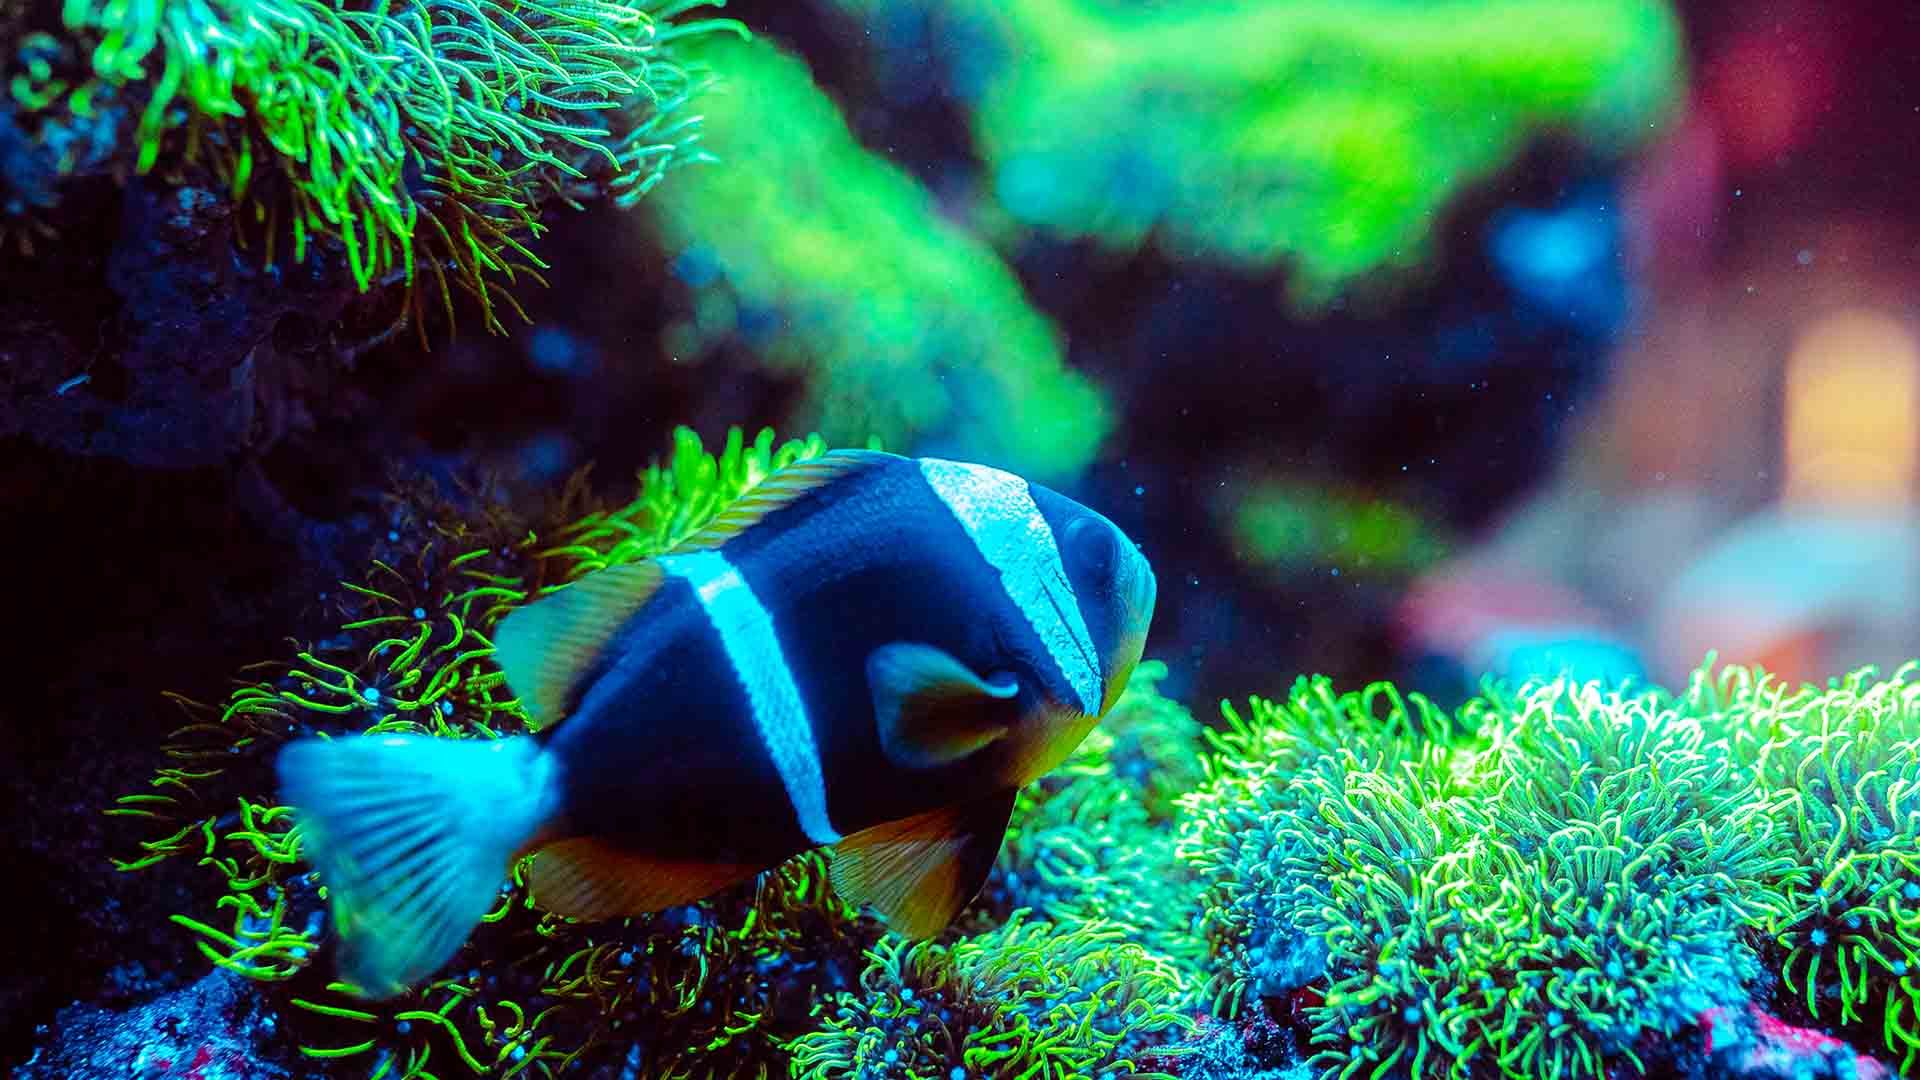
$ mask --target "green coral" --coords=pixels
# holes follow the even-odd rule
[[[1245,717],[1228,701],[1221,704],[1228,727],[1206,733],[1214,752],[1205,758],[1206,784],[1184,800],[1178,852],[1203,885],[1201,930],[1211,958],[1208,998],[1214,1012],[1237,1016],[1250,998],[1281,998],[1324,975],[1327,943],[1296,918],[1298,891],[1309,888],[1319,850],[1313,828],[1318,794],[1305,780],[1318,774],[1329,784],[1341,783],[1347,771],[1432,776],[1442,770],[1435,751],[1451,728],[1451,720],[1419,695],[1407,700],[1388,684],[1376,684],[1358,692],[1337,693],[1326,677],[1300,678],[1284,702],[1253,696]]]
[[[1312,985],[1303,1010],[1323,1076],[1449,1075],[1588,1078],[1648,1068],[1639,1051],[1647,1036],[1672,1037],[1710,1008],[1742,1005],[1760,971],[1754,933],[1780,911],[1780,887],[1797,873],[1793,858],[1782,852],[1784,799],[1767,792],[1717,720],[1668,695],[1562,682],[1532,684],[1512,693],[1494,685],[1450,720],[1419,698],[1404,700],[1386,684],[1338,696],[1321,680],[1302,680],[1284,706],[1255,699],[1252,714],[1220,738],[1210,784],[1192,796],[1181,849],[1208,883],[1206,919],[1220,1004],[1230,1013],[1251,994],[1276,997]]]
[[[872,950],[857,993],[844,993],[826,1009],[821,1027],[793,1043],[794,1076],[803,1080],[855,1077],[865,1080],[950,1080],[1113,1075],[1148,1077],[1165,1075],[1139,1071],[1134,1059],[1188,1032],[1192,1023],[1179,1009],[1183,988],[1178,970],[1127,939],[1125,927],[1097,921],[1058,926],[1017,911],[1002,927],[952,946],[888,937]]]
[[[205,174],[239,206],[240,238],[257,237],[265,264],[287,247],[299,262],[315,237],[336,245],[360,290],[426,273],[450,315],[454,289],[472,295],[489,329],[500,330],[501,308],[519,310],[505,286],[546,266],[525,244],[542,233],[541,207],[600,195],[628,204],[650,189],[673,163],[692,156],[696,128],[684,105],[705,76],[673,55],[681,40],[721,24],[687,17],[700,0],[417,0],[397,6],[346,0],[65,0],[60,15],[65,37],[35,32],[22,40],[5,73],[9,102],[56,176],[78,169],[106,126],[117,134],[126,168],[176,179]]]
[[[1740,756],[1756,763],[1762,790],[1785,806],[1780,843],[1804,872],[1782,879],[1781,904],[1768,924],[1785,993],[1804,1006],[1809,1017],[1881,1042],[1898,1058],[1904,1075],[1920,1058],[1920,827],[1920,663],[1909,663],[1881,682],[1871,668],[1855,672],[1826,686],[1790,689],[1740,668],[1727,669],[1718,680],[1697,679],[1692,694],[1700,710],[1725,717]]]
[[[1021,908],[1061,925],[1102,920],[1127,927],[1130,939],[1179,966],[1183,973],[1198,972],[1203,949],[1192,924],[1198,910],[1196,882],[1174,855],[1176,800],[1199,783],[1203,729],[1187,709],[1161,695],[1158,684],[1168,675],[1164,663],[1149,659],[1138,667],[1114,707],[1064,763],[1020,793],[996,866],[982,892],[982,906],[998,915]]]
[[[807,391],[799,419],[835,439],[878,434],[891,445],[954,446],[1042,480],[1071,475],[1088,462],[1111,426],[1110,407],[1091,381],[1066,367],[1059,332],[1030,306],[1014,274],[982,243],[943,219],[929,193],[900,170],[858,146],[837,109],[799,60],[764,43],[714,39],[700,44],[699,57],[728,74],[725,88],[704,100],[706,142],[727,160],[726,168],[689,172],[650,203],[666,246],[695,295],[693,316],[668,334],[669,347],[685,359],[738,342],[776,370],[801,375]]]
[[[635,501],[584,513],[582,487],[569,486],[533,521],[519,519],[479,493],[477,508],[437,503],[419,490],[394,498],[390,546],[408,559],[375,561],[366,581],[344,585],[339,634],[242,672],[240,685],[217,707],[176,698],[188,713],[148,791],[123,797],[109,813],[142,821],[156,834],[117,866],[133,872],[167,858],[193,858],[215,875],[223,893],[210,911],[175,916],[211,962],[263,982],[282,984],[302,1053],[320,1060],[349,1059],[376,1075],[423,1076],[454,1062],[470,1073],[550,1075],[609,1051],[617,1037],[645,1040],[650,1075],[767,1077],[785,1067],[784,1041],[804,1030],[814,994],[833,980],[832,966],[855,958],[873,932],[827,886],[823,857],[806,854],[744,886],[691,905],[610,924],[582,925],[534,909],[527,900],[520,864],[503,884],[499,904],[442,978],[393,1002],[369,1005],[314,967],[324,932],[324,884],[304,868],[287,810],[262,792],[276,748],[303,732],[401,731],[484,738],[531,730],[531,722],[491,662],[490,631],[506,611],[595,569],[651,556],[687,537],[776,468],[826,451],[820,438],[776,443],[770,430],[749,444],[736,428],[717,456],[682,428],[671,461],[648,468]]]
[[[999,204],[1017,221],[1129,252],[1151,241],[1175,258],[1212,258],[1263,269],[1287,260],[1292,298],[1317,307],[1377,270],[1407,271],[1429,258],[1432,224],[1454,194],[1505,164],[1529,134],[1564,129],[1603,152],[1616,152],[1647,136],[1677,96],[1683,46],[1678,19],[1660,0],[1447,0],[1437,3],[1372,0],[1334,4],[1310,0],[1189,5],[1122,5],[1093,0],[926,0],[918,6],[938,12],[964,85],[980,87],[972,120],[976,144],[993,171]],[[875,0],[837,0],[867,18],[880,14]]]
[[[1404,579],[1431,567],[1449,554],[1453,541],[1441,525],[1426,518],[1405,503],[1312,482],[1272,479],[1254,483],[1223,498],[1214,506],[1243,561],[1281,576],[1332,568],[1359,576]]]

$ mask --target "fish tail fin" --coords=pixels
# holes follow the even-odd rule
[[[317,869],[328,893],[337,931],[340,974],[370,998],[391,998],[449,962],[497,898],[511,861],[559,810],[559,772],[550,755],[528,736],[482,741],[405,734],[300,740],[284,747],[277,762],[283,800],[295,809],[302,854]]]

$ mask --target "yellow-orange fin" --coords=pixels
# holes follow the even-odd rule
[[[1028,712],[1019,725],[1024,729],[1046,732],[1047,738],[1024,740],[1000,761],[996,781],[1018,788],[1053,770],[1073,752],[1099,720],[1075,708],[1043,702]]]
[[[717,549],[779,508],[789,505],[804,495],[847,475],[880,462],[897,459],[897,455],[867,450],[834,450],[810,459],[794,462],[774,472],[730,504],[708,524],[675,548],[676,553]]]
[[[904,768],[925,768],[951,764],[1003,736],[1018,719],[1019,683],[1015,677],[1002,673],[985,680],[954,656],[930,645],[897,642],[877,647],[867,660],[866,671],[875,708],[882,748],[891,761]]]
[[[558,591],[516,609],[501,619],[494,636],[495,658],[510,685],[533,716],[546,725],[562,719],[579,680],[589,670],[619,629],[657,593],[664,575],[659,564],[650,560],[595,570]]]
[[[547,910],[585,921],[642,914],[701,899],[755,874],[762,868],[750,865],[656,859],[619,850],[591,838],[572,838],[547,845],[535,853],[528,875],[533,903]]]
[[[924,939],[937,935],[982,888],[999,851],[1014,803],[1015,790],[1002,788],[975,800],[872,827],[844,838],[835,846],[830,873],[836,890],[852,904],[869,903],[884,915],[890,927],[909,938]]]

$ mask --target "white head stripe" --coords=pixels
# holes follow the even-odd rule
[[[759,734],[786,790],[802,831],[816,844],[831,844],[842,838],[829,821],[821,763],[804,703],[783,653],[770,615],[746,582],[718,551],[663,556],[658,560],[666,574],[682,578],[692,586],[719,637],[734,672],[747,697]]]
[[[1097,712],[1102,696],[1097,652],[1070,583],[1056,541],[1025,480],[997,469],[934,459],[920,459],[922,474],[989,564],[994,567],[1008,596],[1029,622],[1064,675],[1088,716]]]

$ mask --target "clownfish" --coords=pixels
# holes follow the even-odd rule
[[[488,740],[381,734],[290,742],[276,760],[283,798],[294,810],[302,851],[329,889],[341,976],[369,997],[392,997],[444,966],[496,901],[513,862],[531,853],[527,883],[536,906],[585,921],[641,914],[700,899],[811,849],[831,846],[830,877],[844,899],[874,906],[898,932],[921,939],[937,933],[979,892],[998,853],[1018,789],[1060,763],[1114,704],[1142,653],[1156,598],[1156,580],[1143,553],[1107,518],[1055,492],[993,467],[870,451],[835,451],[776,470],[685,543],[656,558],[596,571],[503,617],[492,642],[506,681],[541,727],[536,734]]]

